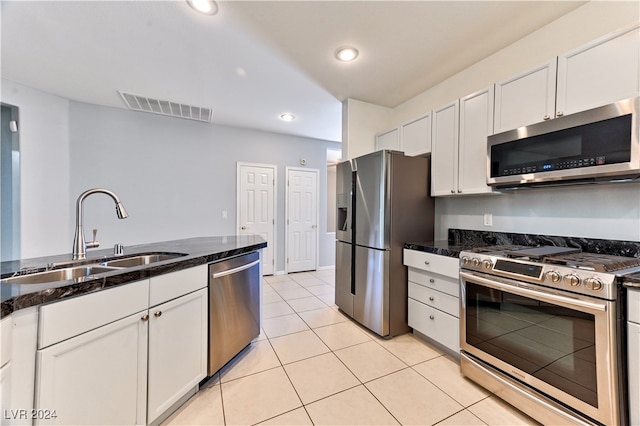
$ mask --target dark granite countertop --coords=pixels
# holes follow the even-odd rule
[[[459,258],[460,252],[472,249],[478,247],[478,244],[468,243],[457,244],[444,240],[439,241],[421,242],[409,242],[404,244],[404,248],[407,249],[425,252],[450,257]]]
[[[264,248],[268,245],[260,236],[221,236],[219,237],[202,237],[152,243],[125,247],[125,256],[114,256],[111,250],[92,250],[88,252],[88,259],[84,263],[89,264],[102,262],[110,259],[126,257],[140,253],[181,253],[186,255],[179,257],[151,264],[117,270],[81,278],[42,284],[0,284],[0,319],[17,310],[25,308],[93,292],[120,285],[208,263]],[[71,254],[4,262],[0,263],[0,278],[7,278],[22,270],[37,271],[45,271],[48,264],[56,264],[56,268],[62,267],[65,262],[71,262]]]
[[[549,245],[561,247],[573,247],[589,253],[596,253],[619,256],[640,258],[640,242],[634,241],[623,241],[561,236],[555,236],[531,234],[524,234],[472,230],[448,229],[448,240],[421,242],[406,242],[403,248],[452,257],[459,257],[461,251],[470,251],[488,246],[499,245],[540,246]],[[640,272],[624,276],[622,280],[625,286],[632,288],[640,288]]]

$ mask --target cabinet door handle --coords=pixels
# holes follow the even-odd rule
[[[162,311],[158,311],[154,313],[155,318],[156,317],[160,317],[162,315]]]
[[[560,111],[556,113],[557,118],[558,117],[562,117],[564,115],[563,112]]]
[[[432,296],[430,297],[429,298],[430,301],[434,301],[434,297]]]
[[[425,260],[424,263],[425,265],[429,265],[430,263],[430,262]]]
[[[432,321],[433,319],[434,321],[435,317],[434,315],[430,315],[429,317]]]
[[[150,315],[146,314],[145,315],[141,317],[141,320],[144,322],[149,320],[149,316]]]
[[[546,120],[550,120],[550,116],[549,115],[545,115],[543,118],[543,120],[548,121]]]
[[[428,281],[431,283],[434,283],[435,281],[436,280],[432,278]]]

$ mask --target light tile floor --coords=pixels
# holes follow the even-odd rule
[[[220,371],[203,385],[200,391],[166,421],[165,425],[402,425],[538,425],[535,421],[460,375],[457,361],[409,333],[386,340],[364,329],[340,312],[334,302],[334,270],[317,271],[267,277],[263,279],[263,333]]]

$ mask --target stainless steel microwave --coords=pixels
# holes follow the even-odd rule
[[[488,137],[487,158],[487,183],[497,189],[558,184],[569,184],[634,180],[640,177],[640,98],[633,98],[494,135]]]

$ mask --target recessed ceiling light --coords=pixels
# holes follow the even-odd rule
[[[295,120],[296,116],[290,113],[284,113],[280,115],[280,118],[281,120],[289,122]]]
[[[208,15],[215,15],[218,11],[218,7],[217,3],[213,0],[186,0],[189,5],[195,10],[200,13]]]
[[[343,47],[336,50],[335,55],[336,59],[337,59],[342,62],[349,62],[354,60],[358,57],[359,53],[358,50],[352,47]]]

